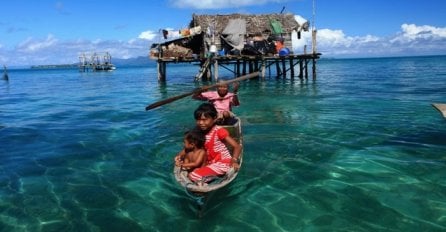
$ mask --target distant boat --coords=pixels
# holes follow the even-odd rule
[[[4,64],[4,68],[3,79],[5,80],[9,80],[9,76],[8,75],[6,66]]]
[[[116,65],[115,67],[114,65],[110,63],[107,63],[103,64],[99,64],[93,65],[93,71],[112,71],[116,69]]]
[[[98,53],[97,52],[90,54],[82,53],[82,54],[79,58],[79,69],[82,73],[91,69],[93,72],[100,71],[112,71],[116,70],[116,66],[111,62],[111,56],[108,52],[102,53]]]

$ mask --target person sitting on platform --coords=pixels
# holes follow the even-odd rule
[[[214,105],[218,112],[218,118],[216,124],[223,125],[234,124],[236,120],[232,111],[232,106],[239,106],[240,104],[237,94],[239,86],[239,82],[233,83],[233,92],[231,93],[229,92],[229,88],[228,84],[222,83],[217,86],[217,91],[196,92],[192,97],[192,98],[197,100],[208,101]]]

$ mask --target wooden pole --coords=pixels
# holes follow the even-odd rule
[[[294,64],[293,57],[290,57],[290,73],[291,73],[290,75],[292,80],[294,80],[294,74],[295,76],[294,68]]]
[[[234,82],[246,80],[251,78],[258,77],[260,73],[259,72],[255,72],[247,75],[241,76],[237,78],[231,80],[225,81],[220,82],[216,84],[208,86],[205,86],[183,94],[168,98],[169,99],[162,100],[149,105],[144,109],[148,110],[153,109],[158,107],[172,102],[183,98],[197,93],[208,90],[208,89],[216,87],[223,84],[229,84]]]
[[[282,57],[281,59],[282,65],[282,71],[283,69],[282,74],[282,75],[285,80],[286,76],[286,63],[285,58]]]

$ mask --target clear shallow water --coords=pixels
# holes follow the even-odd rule
[[[243,120],[245,157],[244,166],[236,181],[228,187],[212,195],[202,218],[197,218],[194,202],[174,180],[172,172],[172,158],[181,147],[182,132],[193,125],[192,110],[201,103],[187,98],[147,112],[143,109],[147,104],[189,91],[201,84],[192,82],[197,67],[169,66],[167,85],[157,84],[155,67],[121,68],[109,73],[80,73],[75,70],[9,70],[10,81],[0,81],[0,231],[7,231],[213,231],[445,231],[446,224],[446,121],[430,104],[435,102],[446,103],[446,57],[436,57],[334,60],[319,60],[317,81],[287,80],[268,78],[264,82],[253,80],[242,83],[239,92],[242,105],[234,110]]]

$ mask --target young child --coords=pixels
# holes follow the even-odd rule
[[[195,182],[203,182],[205,177],[212,176],[217,176],[224,175],[232,166],[237,170],[239,167],[239,161],[241,150],[241,145],[230,136],[228,131],[224,128],[215,124],[217,119],[218,113],[214,105],[207,103],[203,103],[195,110],[194,115],[197,127],[206,134],[205,137],[205,146],[207,154],[205,165],[195,169],[189,173],[189,179]],[[233,147],[233,152],[232,157],[225,143]]]
[[[175,156],[175,165],[190,171],[198,167],[201,167],[204,162],[206,154],[204,147],[205,140],[204,134],[200,131],[196,129],[195,130],[189,131],[185,133],[183,143],[184,141],[184,146],[182,150]]]
[[[234,118],[234,114],[232,112],[232,106],[239,106],[240,104],[237,94],[239,84],[238,82],[233,84],[233,93],[229,93],[229,88],[228,84],[220,83],[217,87],[217,91],[209,91],[205,92],[197,93],[192,96],[193,99],[212,102],[211,103],[214,105],[218,112],[218,119],[217,124],[223,125],[224,124],[231,124]]]

